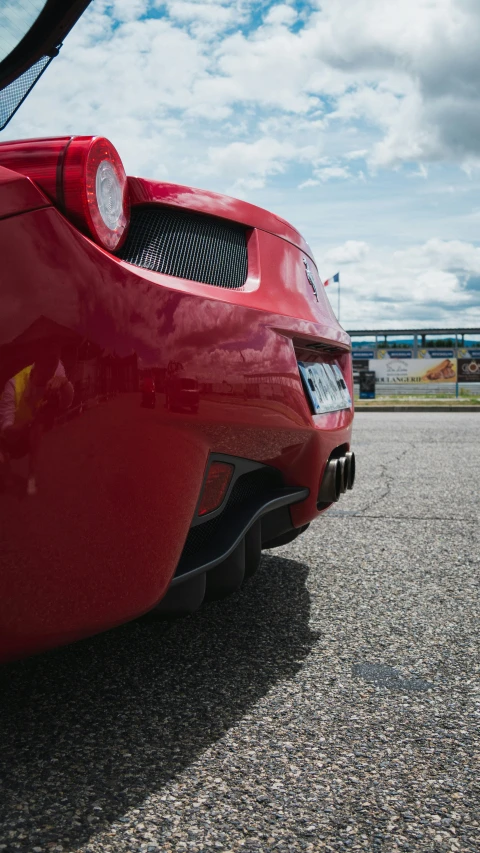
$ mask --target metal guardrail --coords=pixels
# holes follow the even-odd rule
[[[383,397],[400,395],[438,397],[456,397],[456,386],[454,382],[444,383],[382,383],[376,382],[376,397]],[[480,395],[480,383],[459,383],[459,389],[467,391],[472,395]],[[355,383],[354,388],[355,397],[359,395],[359,385]]]

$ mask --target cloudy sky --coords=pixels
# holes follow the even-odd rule
[[[411,325],[480,325],[480,1],[472,0],[324,0],[277,2],[250,0],[94,0],[37,87],[4,132],[2,139],[70,133],[106,135],[117,146],[129,174],[200,186],[241,197],[278,213],[298,227],[310,244],[324,280],[340,270],[342,291],[341,322],[347,328]],[[327,290],[336,311],[336,293],[333,286]]]

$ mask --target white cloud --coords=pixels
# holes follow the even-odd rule
[[[432,325],[440,323],[452,327],[455,323],[473,326],[480,322],[480,306],[477,289],[471,287],[471,282],[480,282],[480,248],[466,242],[432,239],[421,245],[412,246],[404,250],[391,253],[369,247],[364,243],[349,242],[325,252],[324,259],[330,266],[348,264],[347,268],[340,272],[342,299],[341,318],[344,325],[351,328],[361,326],[373,328],[385,325],[396,328],[412,323]],[[336,308],[336,290],[332,290],[331,297]]]
[[[327,166],[314,169],[315,176],[322,182],[334,179],[338,179],[343,180],[351,177],[351,173],[348,168],[340,166],[331,166]]]
[[[461,271],[480,275],[480,247],[459,240],[445,241],[434,238],[419,247],[413,247],[407,250],[395,252],[394,258],[399,260],[403,264],[411,264],[416,267],[432,268]]]
[[[242,16],[235,4],[227,4],[220,2],[195,2],[195,0],[169,0],[165,6],[171,20],[181,25],[187,25],[196,37],[207,42],[218,37],[219,33],[240,22]]]
[[[310,178],[300,183],[298,186],[299,189],[304,189],[317,186],[321,183],[320,182],[319,180],[312,179]]]
[[[376,128],[380,138],[370,153],[372,163],[383,166],[409,161],[449,158],[462,163],[480,157],[480,121],[478,80],[480,76],[480,5],[472,0],[405,0],[401,3],[384,0],[351,0],[345,15],[345,0],[324,0],[316,11],[303,10],[304,27],[292,29],[298,13],[287,3],[267,6],[263,25],[248,31],[248,19],[256,7],[254,3],[183,0],[167,0],[153,4],[168,14],[171,24],[161,19],[138,20],[153,6],[149,0],[96,0],[68,39],[64,49],[70,59],[64,73],[76,66],[82,70],[82,48],[88,47],[88,59],[96,67],[100,57],[103,76],[96,73],[96,86],[92,89],[93,75],[78,77],[87,100],[95,94],[103,102],[115,78],[122,83],[122,104],[129,107],[135,103],[131,90],[144,102],[144,93],[174,109],[197,109],[200,101],[204,116],[225,114],[241,103],[306,115],[319,108],[324,97],[332,99],[331,121],[344,123],[367,122]],[[64,100],[70,100],[71,74],[66,73],[55,87]],[[187,27],[191,38],[181,41],[183,26]],[[114,58],[120,56],[124,65],[121,73]],[[223,30],[231,34],[222,39]],[[129,88],[128,75],[134,78]]]
[[[70,117],[88,124],[100,119],[114,126],[114,112],[123,111],[150,129],[168,113],[171,120],[183,111],[183,118],[210,121],[228,118],[234,111],[247,110],[257,123],[266,110],[284,117],[282,133],[288,135],[299,121],[307,124],[317,143],[327,127],[344,129],[344,155],[349,161],[366,155],[372,167],[387,167],[409,162],[452,160],[472,170],[480,161],[480,50],[480,4],[471,0],[404,0],[350,0],[346,15],[344,0],[326,0],[312,10],[302,9],[302,27],[294,28],[298,14],[290,3],[266,4],[262,25],[250,26],[259,5],[250,0],[96,0],[66,41],[61,57],[47,73],[21,113],[43,133],[49,117],[66,126]],[[373,135],[372,146],[349,150],[347,139],[349,129],[367,127]],[[145,17],[150,11],[163,12],[165,17]],[[318,126],[318,114],[323,114],[323,127]]]
[[[355,150],[348,152],[344,155],[347,161],[359,159],[365,159],[368,154],[368,149],[361,149],[359,150]]]
[[[122,22],[133,21],[147,13],[148,7],[148,0],[113,0],[112,6],[112,10],[114,18]]]
[[[369,253],[369,247],[367,242],[350,240],[341,245],[330,250],[324,256],[326,262],[330,264],[348,264],[362,260]]]
[[[314,155],[314,149],[308,146],[300,150],[290,142],[283,142],[271,137],[263,137],[253,142],[233,142],[226,146],[211,147],[208,151],[208,160],[203,169],[206,175],[214,173],[220,175],[234,187],[257,188],[264,186],[267,176],[284,172],[290,160],[308,160]]]
[[[279,4],[277,5],[273,5],[268,11],[264,20],[267,25],[285,25],[290,26],[297,20],[297,12],[290,6],[283,4]]]

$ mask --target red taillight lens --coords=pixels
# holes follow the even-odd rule
[[[63,191],[62,178],[64,153],[71,140],[71,137],[63,137],[47,139],[34,139],[9,142],[0,144],[0,165],[25,175],[33,180],[53,202],[63,208]]]
[[[126,173],[118,153],[112,144],[103,137],[64,137],[53,139],[37,139],[4,143],[0,145],[0,165],[28,176],[74,221],[76,225],[104,247],[112,251],[120,247],[126,235],[130,214]]]
[[[101,137],[82,139],[72,139],[66,150],[63,168],[63,187],[65,208],[83,229],[87,229],[102,245],[111,250],[118,249],[126,235],[129,219],[129,211],[126,174],[117,151],[109,141]]]
[[[234,466],[230,464],[221,462],[213,462],[210,466],[204,486],[198,511],[198,515],[202,516],[214,511],[220,507],[226,495],[234,470]]]

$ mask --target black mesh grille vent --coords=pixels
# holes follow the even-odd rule
[[[187,561],[198,554],[204,548],[209,545],[219,529],[226,523],[226,519],[230,514],[235,513],[240,509],[249,505],[252,500],[261,496],[272,490],[283,486],[283,481],[279,471],[269,467],[264,467],[240,476],[234,485],[226,506],[221,514],[190,529],[182,554],[182,562]]]
[[[156,207],[133,208],[127,239],[119,254],[123,260],[141,267],[169,275],[225,288],[239,288],[244,285],[247,275],[247,260],[246,231],[242,226],[209,216],[182,210]]]
[[[44,56],[28,69],[19,77],[3,89],[0,93],[0,129],[3,129],[19,107],[46,68],[52,60],[53,56]]]

